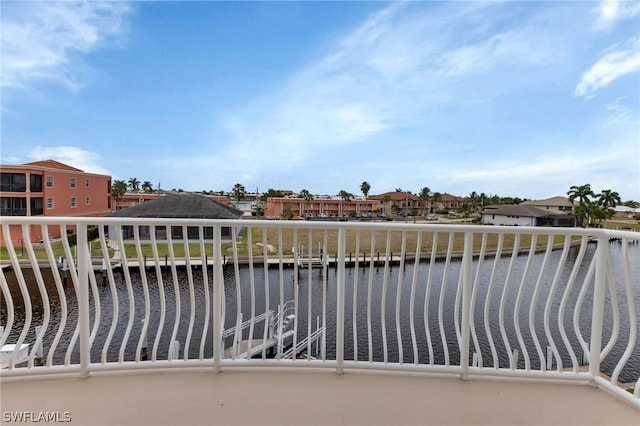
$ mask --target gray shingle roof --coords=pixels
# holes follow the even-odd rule
[[[495,208],[488,208],[481,213],[487,215],[515,216],[528,217],[543,217],[562,216],[566,216],[566,213],[563,213],[556,210],[548,210],[537,207],[521,205],[502,205]]]
[[[234,208],[210,199],[202,195],[190,193],[181,193],[179,194],[171,193],[153,200],[111,213],[110,217],[160,218],[192,218],[215,219],[236,219],[243,215],[241,211]]]

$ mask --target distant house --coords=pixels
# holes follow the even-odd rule
[[[569,199],[568,197],[557,196],[546,199],[540,200],[527,200],[519,204],[523,206],[528,206],[541,208],[546,210],[567,211],[571,211],[573,207],[573,203]]]
[[[393,192],[387,192],[382,194],[370,196],[368,200],[375,200],[378,204],[378,210],[385,214],[398,214],[404,212],[409,213],[415,210],[420,212],[426,210],[426,201],[415,195],[409,192],[401,192],[395,191]]]
[[[237,219],[242,216],[242,212],[232,207],[213,200],[203,195],[188,193],[171,193],[156,199],[111,213],[108,217],[133,218],[169,218],[192,219]],[[183,226],[172,226],[171,235],[172,239],[184,239]],[[187,231],[187,239],[199,239],[199,228],[195,226],[188,226]],[[160,239],[167,239],[167,228],[159,225],[155,230],[155,238]],[[123,239],[132,239],[134,235],[133,226],[122,226]],[[150,226],[141,226],[139,238],[146,239],[150,238]],[[231,227],[222,227],[222,237],[227,239],[232,237]],[[203,228],[204,238],[213,239],[213,227]],[[116,238],[115,229],[109,229],[110,238]]]
[[[489,206],[481,212],[481,222],[484,224],[503,225],[520,226],[572,226],[573,222],[568,216],[568,212],[558,210],[558,209],[550,209],[528,205],[518,204],[520,205],[511,205]]]

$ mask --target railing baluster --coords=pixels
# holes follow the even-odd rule
[[[201,336],[199,355],[199,360],[205,360],[205,355],[206,339],[208,330],[209,320],[211,313],[211,302],[210,297],[207,259],[208,259],[205,242],[206,236],[205,228],[201,226],[199,228],[200,233],[199,237],[201,262],[202,279],[202,283],[204,294],[204,302],[205,308],[203,320],[203,328]],[[232,234],[232,240],[235,244],[235,233],[232,231],[236,228],[231,228]],[[211,236],[213,239],[213,234]]]
[[[574,265],[566,284],[565,290],[561,299],[558,316],[558,325],[565,347],[568,351],[572,361],[572,368],[574,373],[579,372],[579,363],[573,346],[569,340],[564,324],[566,312],[566,307],[568,302],[579,270],[583,263],[583,262],[588,240],[586,235],[581,238],[579,251],[574,261]]]
[[[352,298],[352,322],[353,344],[353,357],[354,363],[358,361],[357,320],[358,287],[358,281],[360,266],[360,239],[361,233],[358,229],[355,236],[355,254],[356,252],[354,267],[354,278]]]
[[[172,287],[173,285],[174,294],[175,316],[168,349],[168,360],[172,361],[178,357],[174,350],[174,343],[176,340],[181,314],[181,306],[180,287],[177,272],[175,258],[176,260],[173,239],[173,233],[174,225],[167,225],[167,246],[171,263]],[[214,340],[214,349],[215,347],[215,338]]]
[[[78,285],[77,264],[71,251],[68,238],[62,238],[62,243],[67,261],[67,267],[68,271],[65,272],[69,274],[71,280],[74,293],[75,293],[76,301],[78,300]],[[65,355],[64,365],[69,366],[71,362],[71,355],[77,343],[79,335],[79,324],[77,316],[73,333]],[[68,224],[61,230],[61,234],[66,236],[67,231],[71,231]],[[67,278],[65,277],[65,283]]]
[[[87,225],[83,223],[77,223],[77,230],[78,280],[78,307],[80,342],[80,361],[81,377],[88,377],[90,373],[91,354],[90,329],[89,292],[89,275],[90,261],[87,240]]]
[[[293,342],[293,347],[296,348],[297,346],[297,338],[299,322],[299,272],[297,259],[294,258],[293,261],[294,275],[293,273],[294,285],[294,311]],[[293,228],[293,247],[297,255],[298,241],[298,228]],[[297,361],[295,355],[293,358],[293,362]]]
[[[50,300],[48,294],[36,256],[31,245],[28,245],[28,249],[32,270],[35,276],[41,299],[42,297],[43,315],[41,326],[38,333],[38,326],[36,326],[36,338],[33,345],[29,359],[29,368],[33,367],[35,355],[39,347],[43,347],[43,338],[48,332],[51,311]],[[53,259],[51,246],[49,238],[45,238],[45,245],[51,267],[51,260]],[[49,235],[46,223],[41,225],[41,229],[42,235]],[[52,265],[55,269],[55,260]],[[45,357],[42,353],[41,358]]]
[[[368,353],[368,359],[369,363],[373,362],[373,350],[372,327],[372,297],[373,287],[374,265],[374,260],[373,258],[375,250],[376,238],[376,232],[372,230],[371,243],[371,249],[370,254],[371,258],[369,270],[369,275],[367,293],[367,331]]]
[[[449,367],[450,363],[449,350],[446,336],[444,316],[445,295],[447,287],[447,281],[450,267],[450,263],[454,241],[454,234],[451,230],[449,234],[445,264],[442,279],[438,307],[438,320],[445,361],[445,366]]]
[[[405,266],[406,246],[406,231],[402,231],[402,235],[401,248],[400,261],[398,273],[398,277],[396,287],[396,293],[395,316],[398,351],[398,362],[402,365],[404,360],[402,340],[402,334],[400,317],[401,305],[403,275]]]
[[[410,323],[410,329],[413,353],[413,361],[414,365],[418,365],[419,361],[419,357],[418,346],[415,328],[415,307],[416,287],[417,287],[420,263],[422,240],[423,233],[418,230],[416,238],[416,245],[413,274],[411,284],[409,315]]]
[[[142,359],[141,351],[144,345],[147,341],[147,334],[150,318],[150,305],[151,305],[148,285],[146,273],[146,265],[140,262],[141,259],[145,259],[142,250],[139,233],[140,233],[140,228],[136,227],[134,234],[134,239],[136,251],[138,259],[138,265],[143,292],[144,304],[144,317],[142,321],[142,327],[138,341],[135,356],[136,362],[140,362]]]
[[[191,262],[191,255],[190,250],[188,228],[187,226],[183,226],[183,245],[185,256],[185,267],[187,274],[187,278],[189,293],[189,320],[186,338],[185,337],[183,358],[185,361],[189,359],[189,352],[192,334],[195,321],[195,284],[193,276],[193,272]]]
[[[531,237],[531,242],[524,270],[519,285],[515,303],[514,315],[514,323],[516,335],[520,346],[519,350],[522,352],[525,365],[525,370],[529,371],[531,368],[530,359],[527,348],[522,333],[520,325],[520,309],[522,305],[522,301],[525,291],[526,283],[537,242],[537,234],[533,234]]]
[[[284,274],[283,251],[283,237],[282,228],[278,228],[278,257],[279,263],[278,267],[279,279],[279,308],[277,311],[279,314],[277,318],[278,321],[277,326],[277,346],[276,359],[280,359],[283,351],[283,342],[282,338],[283,328],[283,323],[285,314],[284,309],[285,309],[284,290]]]
[[[510,288],[511,276],[517,259],[520,246],[520,233],[515,233],[511,257],[505,279],[500,301],[499,314],[499,321],[498,321],[503,342],[509,361],[509,367],[512,371],[517,369],[517,360],[512,355],[513,351],[511,347],[505,326],[505,313],[508,293]]]
[[[327,265],[323,265],[322,284],[322,327],[325,332],[322,333],[322,360],[326,362],[326,331],[328,326],[327,321]],[[325,229],[323,233],[323,252],[327,252],[328,242],[328,231]],[[311,339],[309,339],[309,350],[311,350]]]
[[[497,271],[498,271],[499,260],[501,259],[504,241],[504,234],[500,233],[498,236],[498,241],[493,264],[484,305],[484,318],[485,332],[489,341],[493,365],[494,369],[499,369],[499,360],[490,322],[490,312],[492,312],[491,302],[495,285]]]
[[[556,272],[555,272],[551,287],[549,290],[544,311],[543,323],[547,340],[549,342],[552,349],[553,355],[555,357],[558,371],[562,371],[563,366],[561,357],[550,329],[550,321],[551,309],[554,302],[556,300],[555,295],[562,273],[565,268],[566,261],[570,247],[570,237],[565,235],[562,252],[556,268]],[[553,239],[553,235],[550,235],[550,239]]]
[[[345,270],[346,232],[344,228],[338,229],[338,259],[336,285],[337,306],[336,307],[336,363],[337,361],[336,372],[341,375],[343,371],[344,353],[344,337],[345,317],[344,313],[345,307]],[[326,312],[323,312],[323,317],[326,317]]]
[[[539,269],[538,274],[538,278],[535,284],[532,298],[529,309],[529,327],[533,342],[538,355],[538,357],[540,364],[540,370],[544,372],[546,368],[545,355],[543,351],[542,346],[537,335],[535,322],[536,314],[535,316],[538,300],[542,285],[549,262],[549,258],[553,248],[553,238],[549,235],[547,239],[547,247],[544,254],[542,264]]]
[[[270,295],[268,263],[268,247],[267,228],[263,228],[262,240],[263,244],[263,257],[264,301],[264,312],[267,313],[270,311]],[[268,337],[270,322],[270,318],[267,314],[264,319],[264,324],[262,344],[263,345],[262,352],[262,359],[266,359],[266,344]]]
[[[380,311],[381,321],[381,327],[383,343],[383,354],[384,364],[388,364],[388,345],[387,341],[386,318],[386,299],[389,274],[389,268],[391,252],[391,231],[387,231],[385,254],[384,268],[382,290],[382,294]]]
[[[596,257],[595,284],[593,296],[593,305],[591,321],[589,372],[591,376],[592,383],[595,383],[595,378],[599,377],[600,371],[601,356],[602,328],[604,316],[604,305],[606,282],[609,253],[608,248],[608,240],[606,235],[600,235],[597,240]]]
[[[214,292],[213,299],[214,303],[213,310],[213,357],[214,365],[213,370],[217,373],[221,371],[221,361],[223,353],[222,336],[222,330],[224,326],[224,313],[223,309],[224,303],[224,276],[222,254],[222,238],[221,225],[214,225],[214,271],[213,288]]]
[[[464,235],[464,243],[463,256],[461,268],[462,282],[462,311],[460,352],[461,379],[468,380],[470,340],[470,326],[472,311],[471,301],[472,285],[472,271],[473,249],[473,232],[467,230]]]
[[[480,290],[480,278],[486,250],[488,236],[486,232],[482,233],[481,247],[477,262],[475,278],[472,285],[471,299],[470,303],[472,310],[470,317],[470,330],[477,359],[476,367],[483,368],[483,357],[479,342],[478,333],[475,324],[475,312],[477,305],[478,293]],[[481,311],[486,311],[489,307],[485,305],[484,307],[478,306]]]
[[[628,240],[625,239],[621,241],[622,247],[622,254],[621,259],[623,271],[624,291],[625,289],[628,312],[628,316],[630,325],[628,341],[624,352],[621,356],[611,376],[611,382],[614,386],[617,384],[620,373],[630,358],[634,349],[634,343],[637,342],[637,316],[635,308],[635,296],[633,290],[630,268],[629,264],[630,260],[628,250]],[[636,384],[635,395],[638,396],[638,384]],[[640,384],[640,377],[638,381]]]
[[[432,246],[430,254],[429,271],[427,277],[427,282],[425,287],[424,310],[423,314],[424,320],[425,332],[427,341],[429,357],[429,365],[433,366],[435,361],[434,358],[434,351],[431,337],[430,316],[431,293],[433,286],[433,278],[435,262],[436,262],[437,248],[439,236],[437,231],[432,234]]]

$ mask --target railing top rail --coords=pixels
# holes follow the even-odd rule
[[[334,222],[324,221],[309,221],[295,220],[289,221],[257,219],[214,219],[192,218],[137,218],[115,217],[15,217],[3,216],[0,221],[6,224],[32,224],[79,225],[83,224],[100,225],[109,225],[204,226],[283,228],[340,229],[363,230],[367,229],[400,231],[404,230],[419,231],[494,233],[529,234],[548,235],[546,234],[562,235],[619,238],[634,240],[640,240],[640,232],[633,231],[590,228],[543,227],[505,226],[451,223],[452,224],[442,224],[403,222],[370,222],[338,221]]]

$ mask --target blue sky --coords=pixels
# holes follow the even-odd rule
[[[473,192],[539,199],[566,194],[570,186],[590,183],[595,191],[613,189],[625,200],[640,200],[640,1],[537,1],[307,2],[2,2],[1,164],[15,164],[52,158],[90,172],[103,173],[126,181],[132,177],[169,189],[229,191],[239,182],[249,190],[285,189],[335,195],[342,189],[360,195],[360,182],[369,181],[372,195],[400,188],[417,193],[422,187],[463,196]]]

